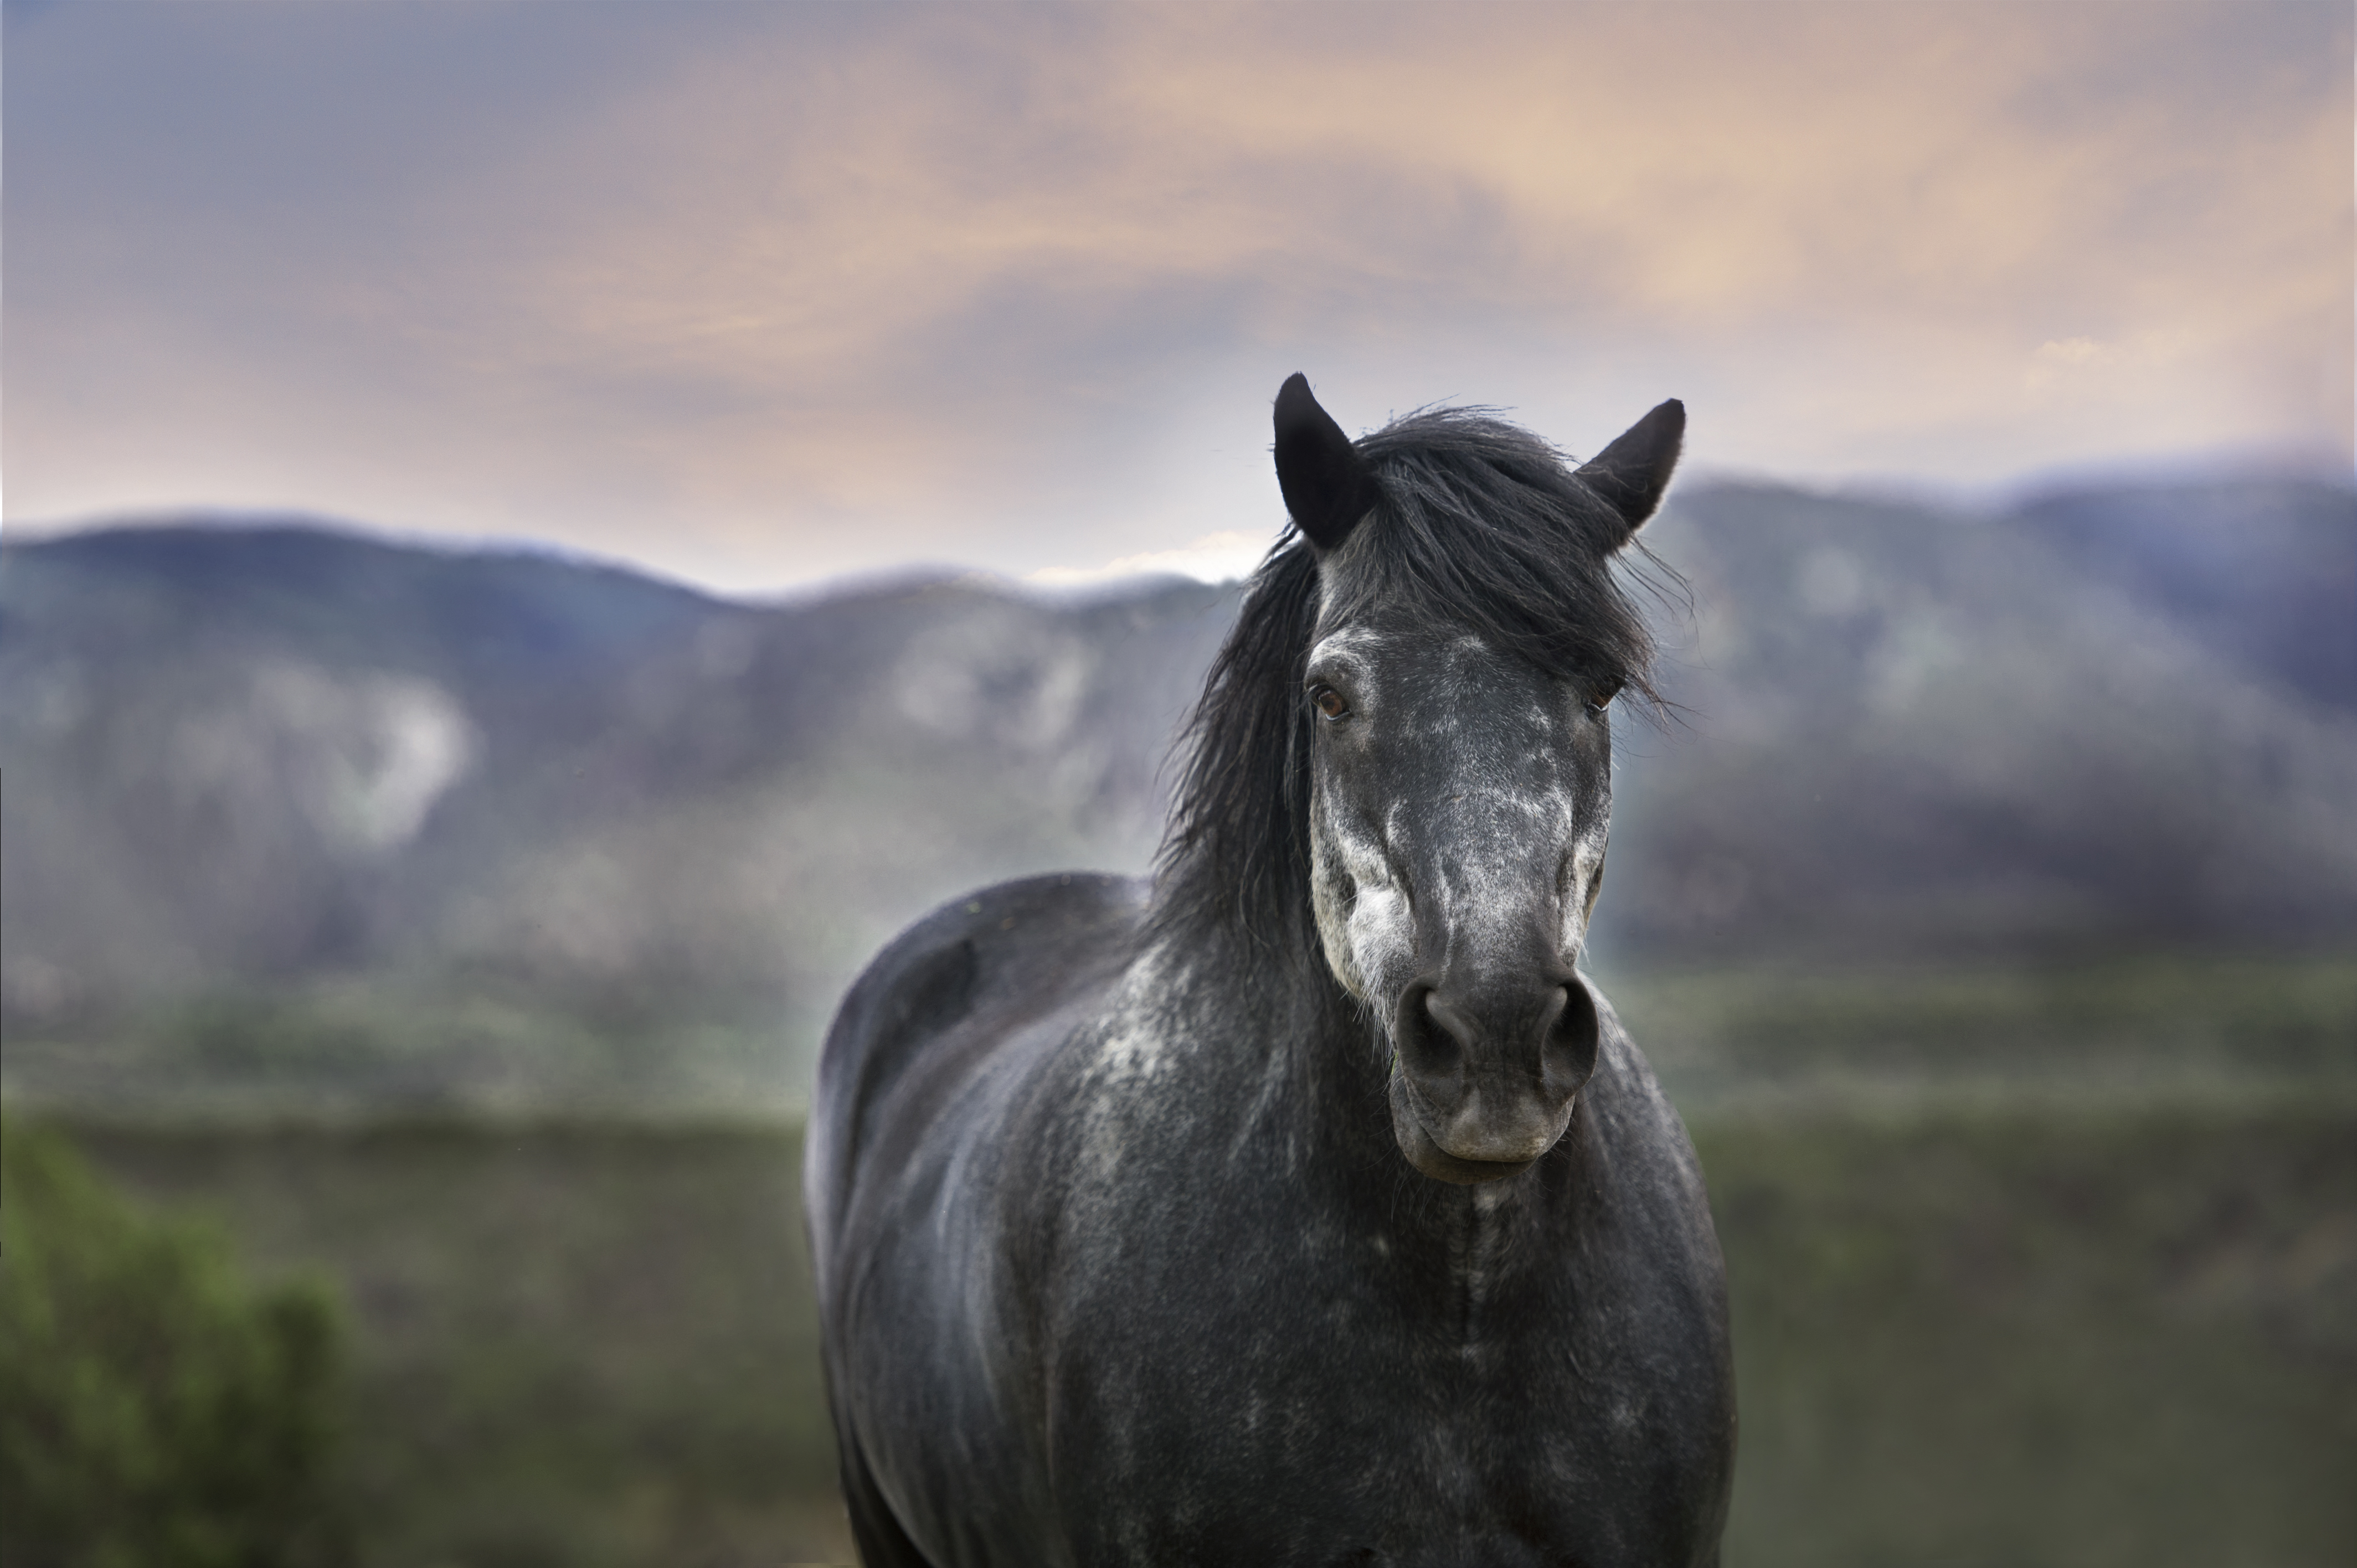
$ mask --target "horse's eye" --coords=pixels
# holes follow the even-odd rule
[[[1351,712],[1348,703],[1339,693],[1329,686],[1320,686],[1311,693],[1312,702],[1320,713],[1329,720],[1340,719]]]
[[[1593,711],[1600,714],[1607,708],[1621,688],[1622,682],[1616,679],[1609,679],[1597,684],[1591,691],[1587,700],[1587,705]]]

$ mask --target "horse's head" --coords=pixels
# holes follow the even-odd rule
[[[1277,398],[1275,457],[1287,508],[1317,559],[1316,605],[1298,700],[1307,710],[1310,886],[1323,954],[1342,986],[1383,1020],[1393,1050],[1389,1090],[1394,1134],[1405,1157],[1424,1174],[1459,1184],[1512,1176],[1559,1140],[1598,1058],[1598,1015],[1575,967],[1602,881],[1610,801],[1609,703],[1625,682],[1641,682],[1650,644],[1611,575],[1611,558],[1657,505],[1681,446],[1683,405],[1666,402],[1577,471],[1526,432],[1468,412],[1415,415],[1353,446],[1296,375]]]

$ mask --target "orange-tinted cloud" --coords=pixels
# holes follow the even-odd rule
[[[316,22],[299,48],[253,11],[197,46],[315,70],[285,129],[322,133],[307,161],[240,131],[252,166],[201,208],[142,190],[135,124],[99,175],[123,183],[115,209],[50,215],[10,191],[13,263],[31,225],[35,306],[10,294],[9,501],[20,516],[178,500],[291,500],[405,523],[552,534],[728,581],[772,581],[919,556],[1031,570],[1167,549],[1223,528],[1274,528],[1261,425],[1276,379],[1305,367],[1351,425],[1444,395],[1507,403],[1566,446],[1593,448],[1662,394],[1689,398],[1697,461],[1791,473],[1990,480],[2051,464],[2271,445],[2349,455],[2352,416],[2351,25],[2345,5],[2135,4],[1408,7],[705,9],[693,27],[630,7],[637,38],[550,65],[524,20],[407,21],[395,77],[412,103],[447,102],[468,141],[400,124],[353,139],[334,86],[385,63]],[[112,58],[71,5],[12,36],[8,70]],[[27,140],[12,108],[12,161],[73,161],[71,146]],[[198,106],[152,134],[224,135]],[[124,261],[145,224],[165,262]]]

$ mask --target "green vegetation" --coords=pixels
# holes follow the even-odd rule
[[[1730,1271],[1743,1429],[1728,1568],[1868,1568],[1915,1563],[1973,1568],[2343,1568],[2357,1543],[2357,961],[2232,957],[2121,959],[2046,969],[1607,975],[1607,984],[1687,1112],[1708,1176]],[[606,1090],[572,1101],[566,1120],[502,1122],[439,1109],[411,1120],[73,1121],[81,1147],[137,1192],[213,1208],[257,1271],[325,1270],[351,1302],[350,1435],[340,1468],[362,1565],[477,1568],[845,1562],[797,1195],[800,1136],[790,1122],[685,1117],[696,1096],[661,1090],[659,1054],[630,1068],[662,1122],[594,1120]],[[187,1037],[221,1058],[301,1076],[303,1015],[286,1011],[248,1042],[228,1012]],[[10,1165],[10,1289],[17,1277],[17,1178]]]
[[[2357,1091],[2357,956],[2331,954],[2138,953],[2044,963],[1923,964],[1845,970],[1803,967],[1603,972],[1600,980],[1678,1103],[1691,1111],[1778,1103],[1917,1100],[1926,1091],[1970,1090],[2007,1101],[2060,1096],[2122,1101],[2276,1092],[2294,1083]]]
[[[2234,1106],[1966,1110],[1933,1114],[1718,1117],[1695,1126],[1729,1268],[1743,1426],[1727,1560],[1733,1568],[1860,1568],[1903,1563],[2087,1568],[2347,1563],[2357,1541],[2357,1099],[2306,1095]]]
[[[2340,1568],[2357,1530],[2357,1100],[2311,1095],[2111,1109],[2076,1105],[1699,1117],[1695,1125],[1730,1265],[1744,1424],[1730,1568],[1927,1563],[2084,1568]],[[355,1128],[82,1128],[84,1145],[136,1186],[217,1204],[257,1260],[321,1263],[346,1282],[359,1316],[352,1472],[365,1563],[479,1564],[844,1562],[794,1187],[800,1139],[785,1127],[419,1124]]]
[[[276,990],[226,988],[42,1033],[21,1030],[10,1037],[0,1082],[15,1102],[118,1116],[262,1118],[548,1113],[630,1118],[750,1105],[776,1116],[788,1112],[813,1060],[806,1047],[824,1023],[743,998],[704,999],[701,1013],[662,998],[605,996],[484,979],[470,989],[348,980]]]
[[[2357,1086],[2357,956],[2179,953],[2083,958],[2064,963],[1599,971],[1603,985],[1680,1105],[1693,1110],[1972,1088],[2011,1100],[2027,1093],[2142,1097],[2276,1090],[2291,1080]],[[757,998],[573,993],[482,977],[469,991],[351,980],[269,991],[220,991],[70,1031],[10,1036],[0,1083],[13,1101],[71,1114],[381,1119],[385,1113],[636,1119],[755,1112],[782,1119],[802,1102],[825,1018]]]
[[[140,1191],[203,1200],[231,1219],[248,1253],[262,1265],[320,1264],[341,1280],[354,1306],[353,1430],[347,1464],[365,1564],[506,1568],[761,1564],[848,1560],[817,1362],[815,1318],[800,1228],[798,1133],[787,1125],[539,1123],[423,1120],[370,1124],[81,1124],[75,1135],[91,1155]]]
[[[326,1290],[311,1283],[251,1290],[235,1273],[225,1240],[190,1222],[145,1216],[103,1185],[55,1131],[12,1126],[0,1134],[0,1547],[14,1568],[291,1568],[342,1563],[350,1555],[330,1469],[339,1432],[339,1316]]]

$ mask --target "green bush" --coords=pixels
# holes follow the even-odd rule
[[[0,1134],[0,1552],[9,1568],[307,1568],[350,1557],[331,1474],[339,1404],[342,1337],[336,1304],[323,1286],[305,1282],[255,1290],[241,1280],[225,1240],[193,1222],[145,1215],[100,1181],[58,1131],[10,1123]]]

